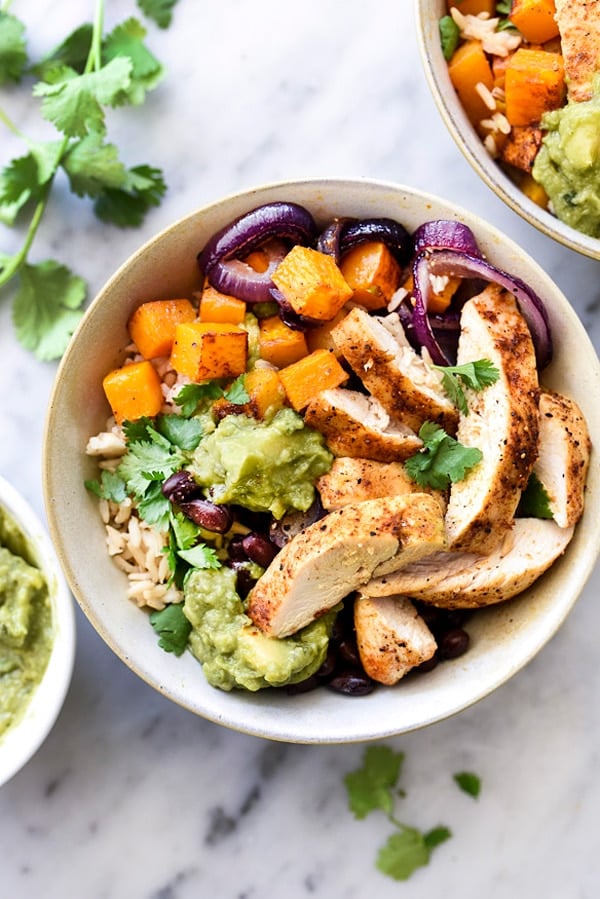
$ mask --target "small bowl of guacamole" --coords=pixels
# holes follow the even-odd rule
[[[73,602],[46,530],[31,507],[9,482],[0,477],[0,787],[24,766],[39,748],[52,728],[60,711],[71,679],[75,645],[75,623]]]

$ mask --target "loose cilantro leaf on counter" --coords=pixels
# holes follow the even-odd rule
[[[0,9],[0,85],[12,81],[19,82],[27,65],[27,56],[25,38],[25,28],[21,21],[6,11]]]
[[[48,361],[62,355],[80,318],[80,308],[86,296],[86,283],[66,267],[52,260],[48,260],[35,265],[25,264],[21,266],[19,273],[20,286],[13,303],[13,323],[16,335],[25,348],[33,351],[40,360]]]
[[[419,436],[423,442],[423,448],[405,462],[405,468],[410,477],[421,486],[427,486],[437,489],[444,489],[451,484],[464,479],[468,471],[480,462],[483,456],[478,448],[464,446],[449,435],[439,426],[431,422],[426,422],[420,427]]]
[[[382,873],[396,880],[406,880],[413,874],[415,870],[429,863],[432,850],[443,842],[451,837],[450,829],[443,827],[438,827],[426,834],[415,828],[402,825],[400,830],[390,836],[387,842],[378,852],[376,866]]]
[[[533,471],[529,478],[526,488],[522,493],[517,511],[517,516],[522,517],[532,517],[542,519],[551,519],[554,517],[550,507],[550,498],[544,486],[535,473]]]
[[[179,657],[185,650],[192,625],[185,616],[182,605],[178,603],[171,603],[162,610],[150,613],[150,623],[159,636],[158,645],[167,652],[172,652]]]
[[[497,381],[499,377],[499,370],[487,359],[482,359],[456,366],[443,366],[433,365],[433,367],[442,373],[442,384],[447,394],[463,414],[468,415],[468,408],[462,384],[475,391],[479,391]]]
[[[479,796],[481,788],[481,781],[478,775],[471,772],[464,771],[455,774],[453,778],[457,785],[465,792],[474,798]]]
[[[137,4],[140,9],[147,17],[151,19],[161,28],[166,28],[170,25],[172,18],[172,12],[178,0],[137,0]]]
[[[95,202],[94,209],[96,216],[102,221],[122,227],[137,227],[142,223],[147,212],[153,207],[159,205],[163,196],[166,191],[166,187],[161,170],[143,165],[134,167],[126,171],[123,183],[117,187],[106,186]]]

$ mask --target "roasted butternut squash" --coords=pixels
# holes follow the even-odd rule
[[[233,324],[243,324],[246,312],[246,303],[238,298],[222,293],[208,284],[201,293],[199,308],[199,320],[205,322],[217,322]]]
[[[491,16],[495,15],[496,0],[448,0],[447,4],[448,12],[453,6],[460,12],[465,15],[478,15],[483,12]]]
[[[401,269],[388,247],[381,241],[368,241],[353,248],[344,256],[340,264],[340,269],[345,280],[353,291],[352,299],[367,309],[375,311],[385,307],[397,289],[401,278]]]
[[[542,50],[520,47],[512,56],[507,64],[505,76],[506,116],[512,126],[538,125],[544,113],[562,106],[565,98],[565,75],[562,55]]]
[[[256,368],[246,374],[244,383],[250,398],[248,405],[248,410],[255,418],[262,419],[283,406],[285,402],[286,395],[277,371],[270,369],[264,369]]]
[[[312,327],[307,330],[305,335],[309,353],[317,349],[325,349],[332,352],[337,356],[341,355],[337,349],[331,336],[331,332],[348,313],[348,309],[342,308],[334,318],[316,327]]]
[[[171,358],[171,364],[174,370],[194,381],[236,377],[244,372],[246,368],[248,347],[248,332],[237,325],[218,322],[193,322],[177,325]]]
[[[306,338],[303,332],[289,328],[277,314],[261,320],[259,324],[259,357],[279,368],[282,368],[297,361],[308,353]]]
[[[318,320],[324,321],[332,319],[352,295],[352,289],[346,282],[339,268],[332,257],[308,247],[295,245],[276,268],[272,276],[272,280],[296,313]]]
[[[151,359],[170,354],[174,337],[175,328],[178,323],[193,321],[196,317],[196,312],[191,302],[187,299],[171,299],[165,300],[148,301],[140,305],[131,316],[128,323],[128,332],[131,339],[136,345],[141,355],[146,359]]]
[[[479,92],[477,85],[482,83],[490,92],[494,85],[494,78],[490,64],[480,42],[476,40],[468,40],[457,48],[448,65],[450,79],[458,95],[467,116],[472,124],[478,129],[481,120],[489,117],[490,111]]]
[[[279,371],[279,376],[289,402],[296,411],[301,411],[322,390],[338,387],[348,379],[348,374],[341,365],[334,354],[324,349],[317,349],[302,359]]]
[[[538,44],[543,44],[559,35],[559,29],[555,19],[556,9],[555,0],[512,0],[512,6],[509,18],[515,26],[529,43]]]
[[[121,424],[124,420],[133,421],[145,416],[152,417],[158,414],[162,408],[163,400],[160,379],[151,362],[147,361],[142,361],[125,365],[108,373],[103,379],[103,389],[117,423]]]

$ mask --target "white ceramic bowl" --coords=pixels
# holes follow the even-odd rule
[[[308,207],[321,224],[337,216],[385,216],[397,219],[411,230],[424,221],[439,218],[460,219],[472,227],[490,260],[525,280],[545,299],[557,343],[555,360],[547,371],[547,384],[562,389],[582,404],[595,444],[600,446],[600,368],[596,354],[572,307],[544,271],[511,240],[470,213],[432,196],[395,184],[356,180],[328,179],[274,184],[227,197],[180,220],[147,243],[116,272],[89,308],[59,368],[47,418],[44,451],[45,498],[52,537],[72,590],[94,627],[119,657],[142,678],[166,696],[195,713],[239,731],[285,741],[319,743],[362,741],[415,729],[447,717],[489,694],[526,664],[553,635],[573,605],[594,565],[600,545],[597,523],[600,488],[600,471],[593,465],[589,476],[588,507],[565,557],[520,599],[477,614],[470,628],[474,645],[464,657],[392,688],[381,688],[364,698],[347,698],[322,689],[292,698],[275,691],[224,693],[207,685],[198,662],[188,653],[178,658],[161,650],[145,615],[125,598],[125,578],[108,557],[96,500],[83,488],[84,479],[97,477],[96,462],[84,454],[88,438],[103,428],[109,412],[100,383],[104,374],[121,361],[127,341],[126,322],[133,309],[147,299],[186,296],[199,286],[195,255],[213,233],[250,208],[277,200],[295,201]]]
[[[74,604],[49,535],[36,514],[23,497],[5,479],[0,477],[0,506],[9,518],[13,520],[23,535],[31,552],[33,560],[43,573],[48,584],[54,629],[52,649],[46,670],[21,718],[0,737],[0,787],[23,767],[40,747],[52,728],[62,707],[71,680],[76,640]]]
[[[600,259],[600,240],[577,231],[538,206],[526,196],[491,157],[467,117],[450,80],[446,61],[442,54],[439,33],[439,20],[447,11],[446,0],[414,0],[417,31],[423,67],[434,99],[444,122],[461,152],[477,173],[499,198],[534,227],[563,245],[594,259]]]

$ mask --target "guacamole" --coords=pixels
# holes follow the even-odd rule
[[[589,100],[581,102],[569,102],[563,107],[545,114],[541,125],[547,132],[537,155],[532,172],[534,179],[543,186],[551,202],[554,213],[559,219],[577,230],[594,237],[600,237],[600,79],[596,78],[593,97]]]
[[[184,614],[192,625],[188,646],[201,665],[210,685],[226,691],[239,688],[251,691],[297,683],[309,677],[321,667],[326,655],[331,631],[338,609],[331,611],[292,636],[282,639],[268,637],[257,628],[245,613],[243,603],[235,589],[236,575],[232,569],[224,567],[218,569],[194,570],[187,579],[184,591]]]
[[[314,483],[318,476],[328,471],[332,464],[333,456],[326,447],[323,436],[317,431],[304,425],[302,418],[290,408],[283,408],[269,421],[258,421],[246,415],[229,415],[222,420],[213,432],[200,442],[189,468],[198,484],[210,488],[209,496],[214,502],[238,504],[254,512],[270,512],[278,519],[288,510],[307,511],[315,498]]]
[[[46,668],[50,654],[52,642],[52,618],[47,586],[42,572],[35,567],[25,539],[10,517],[0,509],[0,736],[22,716],[28,703]]]

